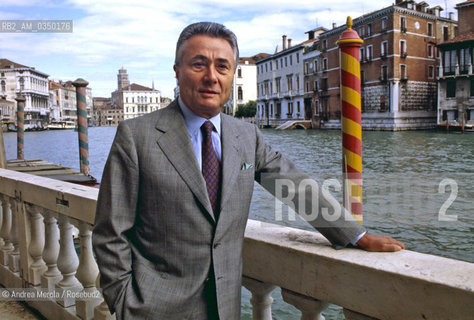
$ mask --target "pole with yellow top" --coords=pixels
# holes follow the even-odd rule
[[[361,114],[361,93],[360,70],[360,48],[363,41],[352,27],[352,20],[349,16],[346,23],[348,28],[341,35],[337,43],[340,49],[341,95],[342,114],[341,117],[342,141],[342,157],[344,188],[344,206],[362,225],[362,137]]]

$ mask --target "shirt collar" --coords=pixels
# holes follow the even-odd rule
[[[212,122],[219,136],[221,135],[221,117],[220,113],[217,115],[209,119],[204,118],[197,115],[190,109],[185,105],[180,96],[179,95],[178,100],[179,106],[183,114],[186,126],[188,131],[191,135],[195,135],[197,130],[199,131],[204,122],[208,120]]]

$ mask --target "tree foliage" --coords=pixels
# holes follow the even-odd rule
[[[254,117],[256,114],[256,101],[252,100],[239,107],[235,114],[235,117]]]

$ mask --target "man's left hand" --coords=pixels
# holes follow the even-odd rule
[[[374,252],[392,252],[399,251],[405,248],[404,244],[388,236],[376,235],[366,233],[357,243],[358,246],[364,250]]]

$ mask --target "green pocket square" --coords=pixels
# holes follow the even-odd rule
[[[241,170],[246,170],[254,167],[254,165],[252,164],[247,163],[243,163],[241,167]]]

